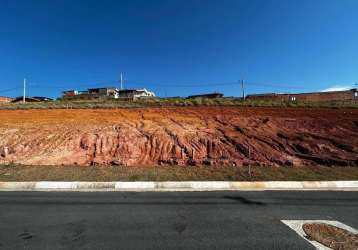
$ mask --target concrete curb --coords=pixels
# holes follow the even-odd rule
[[[312,190],[331,191],[358,191],[358,181],[306,181],[302,182],[290,181],[253,182],[238,182],[216,181],[195,181],[173,182],[89,182],[53,182],[45,181],[43,182],[0,182],[0,191],[89,191],[135,191],[139,192],[144,191],[251,191],[274,190],[281,190],[304,191]]]

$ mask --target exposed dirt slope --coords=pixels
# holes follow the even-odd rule
[[[358,110],[350,109],[257,108],[209,107],[191,108],[114,109],[110,110],[34,110],[0,111],[0,153],[6,145],[9,149],[9,155],[0,157],[0,163],[11,162],[26,164],[56,165],[63,164],[90,165],[94,164],[143,165],[170,164],[186,165],[205,164],[217,165],[228,164],[242,165],[250,162],[259,164],[272,165],[347,165],[358,166]]]

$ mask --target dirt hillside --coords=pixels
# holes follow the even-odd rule
[[[264,165],[345,165],[358,166],[358,109],[325,109],[279,108],[213,107],[175,108],[78,110],[28,110],[0,111],[0,163],[13,163],[48,165],[91,165],[95,164],[106,165],[156,165],[160,164],[193,165],[201,164],[216,165],[244,165],[249,163]],[[4,154],[4,147],[8,147],[8,155]]]

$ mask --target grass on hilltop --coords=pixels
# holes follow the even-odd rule
[[[109,167],[93,166],[82,167],[78,166],[33,166],[11,165],[0,165],[0,181],[313,181],[354,180],[358,180],[358,167],[319,167],[315,166],[295,167],[251,167],[251,176],[248,167],[214,167],[200,166],[190,167],[170,166],[148,167],[125,167],[113,166]]]
[[[290,102],[280,101],[258,100],[247,100],[243,101],[241,98],[229,97],[211,99],[207,98],[181,98],[153,98],[141,99],[134,101],[126,101],[114,99],[102,99],[80,100],[59,100],[42,102],[24,103],[10,103],[0,104],[0,110],[32,109],[87,109],[106,108],[110,109],[115,108],[129,108],[152,107],[169,107],[173,106],[175,107],[180,106],[184,107],[199,106],[234,106],[257,107],[295,107],[318,108],[358,108],[358,102],[353,100],[351,101],[340,101],[318,102]]]

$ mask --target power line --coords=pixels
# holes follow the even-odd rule
[[[237,83],[238,82],[217,83],[197,84],[175,84],[169,83],[165,84],[147,83],[134,82],[130,81],[132,82],[127,82],[127,84],[132,85],[149,85],[159,87],[198,87],[219,86],[223,86],[236,85]],[[41,88],[54,89],[71,88],[64,85],[51,85],[51,86],[39,84],[32,82],[27,83],[33,88]],[[107,84],[112,84],[117,82],[119,81],[114,80],[113,81],[99,82],[90,84],[86,84],[76,85],[76,87],[86,87],[102,85]],[[121,82],[122,82],[121,86],[123,87],[124,78],[123,80],[123,77]]]
[[[200,87],[221,86],[228,86],[237,85],[237,81],[235,82],[227,82],[207,83],[195,83],[187,84],[169,83],[171,82],[165,83],[151,83],[152,86],[165,87]],[[245,85],[249,87],[250,86],[272,87],[286,88],[291,89],[298,88],[302,88],[302,85],[292,85],[272,84],[253,82],[245,82]],[[145,84],[143,83],[134,81],[130,81],[129,84],[143,85]],[[148,85],[148,83],[144,83],[147,85]]]
[[[171,82],[173,83],[150,83],[150,81],[143,83],[135,81],[126,81],[127,85],[132,86],[144,86],[155,87],[175,88],[194,88],[224,86],[237,86],[238,82],[227,82],[205,83],[187,83],[183,84],[177,83]],[[251,82],[245,82],[245,86],[242,79],[241,82],[241,89],[243,93],[248,92],[244,90],[246,90],[253,86],[257,87],[266,88],[278,88],[290,90],[293,89],[302,89],[302,85],[287,85],[267,83]],[[26,82],[27,87],[42,89],[62,89],[71,88],[66,86],[68,84],[54,84],[48,85],[42,84],[38,84],[35,82]],[[80,88],[97,87],[101,85],[118,84],[118,80],[111,80],[109,81],[102,81],[94,82],[87,84],[81,84],[71,85],[75,88]],[[11,91],[20,89],[23,87],[15,87],[8,89],[0,90],[0,93],[12,92]],[[121,80],[121,86],[123,89],[123,84],[124,80],[122,75]]]
[[[170,82],[164,83],[155,83],[155,81],[149,81],[145,83],[138,81],[127,81],[127,84],[132,85],[149,85],[159,87],[176,87],[180,88],[193,87],[199,87],[222,86],[230,86],[237,85],[237,82],[227,82],[205,83],[187,83],[183,84]],[[291,89],[298,88],[302,88],[302,84],[292,85],[273,84],[269,83],[247,82],[245,82],[245,85],[250,86],[268,87],[283,88]],[[64,88],[70,88],[66,86],[68,84],[53,84],[50,86],[38,84],[31,82],[28,83],[35,88],[51,88],[55,89]],[[81,87],[85,87],[101,85],[110,84],[114,84],[118,82],[118,80],[112,80],[110,81],[99,81],[95,83],[87,84],[77,84],[71,86]],[[121,88],[123,88],[123,84],[124,80],[121,72],[120,84],[121,82]]]
[[[29,83],[32,88],[40,88],[53,89],[57,89],[72,88],[70,87],[69,87],[64,84],[55,84],[50,86],[46,85],[38,84],[34,82],[31,82]],[[76,84],[76,87],[91,87],[101,85],[114,84],[118,82],[114,80],[115,81],[109,81],[101,82],[86,84]]]
[[[154,83],[150,83],[151,86],[162,87],[179,87],[177,88],[184,87],[200,87],[219,86],[224,86],[237,85],[237,82],[228,82],[224,83],[209,83],[203,84],[205,83],[200,84],[196,83],[190,84],[183,84],[165,83],[167,84],[159,83],[161,84]],[[133,81],[129,82],[128,83],[128,84],[137,85],[148,85],[148,83],[132,82]]]
[[[269,87],[280,88],[284,88],[293,89],[302,88],[303,85],[296,85],[298,86],[292,85],[286,85],[276,84],[272,84],[252,82],[247,82],[245,83],[249,86],[254,86]]]
[[[21,87],[16,87],[15,88],[0,90],[0,93],[4,93],[9,92],[23,88]]]

